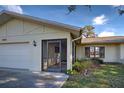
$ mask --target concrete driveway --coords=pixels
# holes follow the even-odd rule
[[[10,69],[0,68],[0,88],[57,88],[61,87],[66,80],[67,80],[68,77],[69,76],[63,73],[44,72],[33,72],[24,70]]]

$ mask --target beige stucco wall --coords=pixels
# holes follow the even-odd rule
[[[85,58],[85,50],[84,46],[78,45],[76,47],[76,59],[81,59]]]
[[[1,26],[0,27],[0,43],[5,42],[17,42],[21,41],[21,42],[25,41],[29,41],[30,47],[31,56],[30,56],[32,61],[31,62],[29,68],[30,70],[41,71],[41,56],[42,58],[41,49],[41,41],[45,39],[61,39],[66,38],[67,40],[67,69],[71,69],[72,61],[72,56],[71,58],[72,54],[71,37],[70,32],[66,31],[62,31],[64,30],[58,28],[52,27],[42,24],[38,24],[29,22],[22,20],[13,19],[6,23]],[[33,41],[34,39],[37,43],[37,47],[34,47],[33,45]],[[7,41],[2,41],[2,39],[7,39]]]
[[[121,44],[120,47],[120,62],[124,64],[124,44]]]
[[[76,50],[76,55],[77,59],[81,59],[85,58],[85,47],[88,46],[104,46],[105,48],[105,58],[102,58],[104,62],[120,62],[120,56],[123,60],[124,56],[124,45],[122,46],[121,47],[121,51],[120,49],[120,45],[109,44],[107,45],[103,44],[105,45],[78,45],[76,49],[77,51]]]

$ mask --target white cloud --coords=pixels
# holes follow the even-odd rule
[[[111,36],[115,36],[116,29],[112,28],[106,28],[105,30],[101,32],[98,36],[100,37]]]
[[[101,25],[105,24],[108,20],[104,14],[103,14],[99,16],[98,16],[93,19],[93,25]]]
[[[21,6],[17,5],[3,5],[2,7],[6,10],[16,12],[22,14],[23,14],[23,8],[22,10]]]
[[[97,36],[102,37],[111,36],[115,36],[115,32],[110,31],[112,32],[108,31],[104,31],[102,32]]]
[[[119,7],[121,5],[111,5],[114,7]]]

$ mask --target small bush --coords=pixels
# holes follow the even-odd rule
[[[83,68],[84,69],[88,69],[93,65],[92,61],[88,60],[90,61],[86,61],[82,62]]]
[[[81,60],[77,59],[76,58],[76,62],[81,62]]]
[[[78,62],[78,61],[74,63],[73,66],[73,70],[76,70],[77,72],[81,72],[83,68],[83,64],[82,66],[81,62]]]
[[[73,65],[72,70],[67,70],[67,74],[73,75],[78,74],[85,73],[87,71],[92,70],[90,69],[94,67],[95,64],[96,66],[103,63],[103,61],[97,58],[93,58],[91,59],[85,59],[79,60],[77,59],[75,63]]]
[[[67,74],[72,74],[72,70],[67,70]]]
[[[75,75],[80,74],[75,70],[67,70],[67,74],[71,75]]]
[[[103,64],[103,60],[102,60],[98,58],[92,58],[91,61],[95,64]]]
[[[81,73],[85,70],[90,68],[90,66],[91,68],[93,64],[91,60],[87,59],[82,60],[78,61],[73,64],[73,70],[75,70],[80,73]]]

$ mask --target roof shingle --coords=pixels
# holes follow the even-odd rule
[[[102,37],[88,38],[82,38],[81,43],[82,44],[96,44],[109,43],[107,44],[112,43],[124,43],[124,36],[112,36],[108,37]]]

